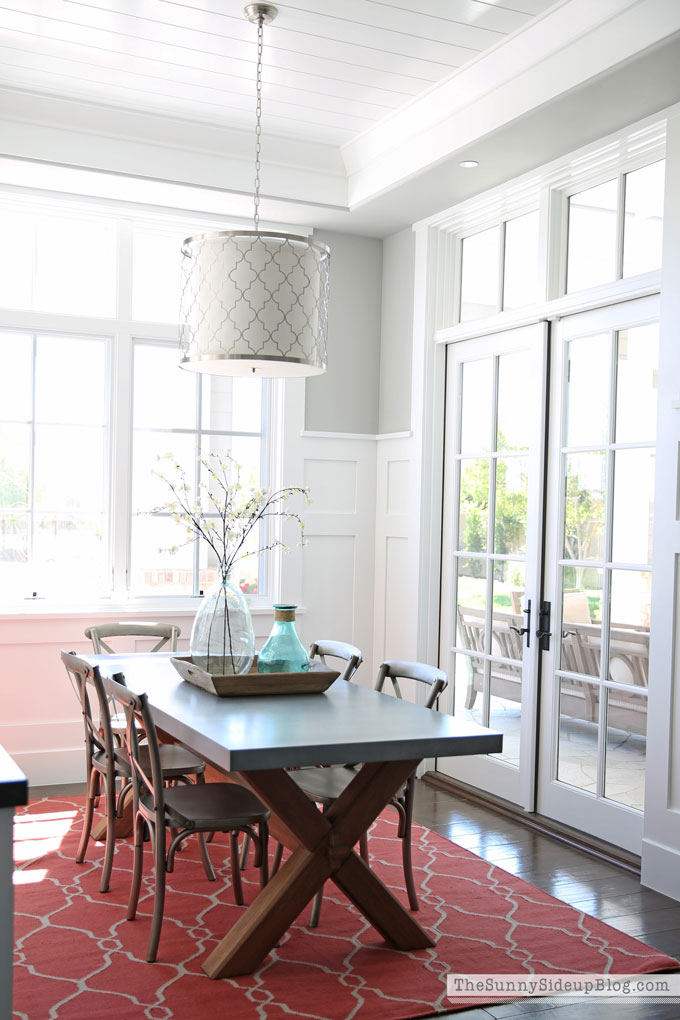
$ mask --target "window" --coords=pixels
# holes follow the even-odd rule
[[[16,242],[0,256],[0,522],[0,599],[7,604],[26,598],[197,595],[216,579],[216,567],[203,543],[186,543],[170,513],[150,513],[170,500],[170,491],[155,474],[169,466],[168,453],[182,466],[196,502],[202,481],[200,459],[210,452],[229,453],[241,466],[242,478],[265,485],[269,474],[269,385],[256,379],[205,376],[179,370],[177,343],[181,241],[193,233],[225,228],[225,224],[154,220],[101,212],[74,201],[21,200],[0,196],[0,213]],[[253,554],[237,564],[235,581],[249,594],[264,594],[268,565]]]
[[[539,216],[537,210],[509,219],[501,224],[462,238],[460,322],[469,321],[495,314],[499,311],[517,308],[538,301],[542,296],[539,277]]]
[[[661,247],[663,220],[663,201],[665,161],[661,160],[570,196],[568,201],[567,276],[566,292],[570,293],[658,269],[661,265]]]
[[[107,380],[108,342],[100,339],[2,332],[0,336],[0,356],[4,368],[0,380],[0,581],[3,592],[27,595],[53,590],[67,593],[74,589],[99,594],[106,586],[108,550],[108,433]]]
[[[114,218],[98,215],[85,215],[75,207],[67,211],[47,206],[37,208],[12,201],[2,208],[3,234],[12,241],[3,245],[0,254],[0,307],[22,309],[53,313],[110,317],[115,315],[116,291],[117,230]]]
[[[180,301],[180,258],[181,244],[187,235],[185,231],[175,231],[153,228],[146,224],[134,225],[132,237],[133,255],[133,275],[132,318],[139,321],[175,322]]]
[[[178,474],[166,458],[168,454],[178,464],[192,491],[192,502],[197,502],[204,473],[198,460],[210,453],[230,454],[239,465],[243,479],[261,479],[266,473],[262,407],[262,381],[257,379],[203,376],[177,370],[177,347],[140,341],[134,343],[133,378],[133,442],[130,588],[137,594],[170,593],[197,594],[217,581],[216,565],[205,543],[187,545],[183,527],[173,522],[170,510],[149,517],[149,508],[166,505],[172,497],[169,487],[157,474],[172,478]],[[257,556],[246,557],[235,565],[235,580],[247,593],[256,594],[260,591]],[[177,554],[167,551],[177,545]]]

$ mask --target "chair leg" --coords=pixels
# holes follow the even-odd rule
[[[164,822],[157,817],[155,826],[154,853],[155,884],[154,901],[151,930],[146,957],[147,962],[154,962],[156,959],[163,918],[164,908],[166,877],[166,850],[165,827]]]
[[[92,769],[89,776],[85,809],[85,813],[80,841],[75,859],[76,863],[83,863],[92,828],[96,785],[100,774],[94,769]]]
[[[205,785],[205,775],[202,771],[195,774],[194,781],[196,785]],[[216,834],[215,831],[211,831],[205,838],[207,843],[212,843],[213,840]]]
[[[230,859],[232,883],[235,903],[240,906],[243,905],[243,892],[240,868],[238,840],[238,830],[233,830],[229,833],[230,847]]]
[[[273,876],[276,874],[280,867],[282,859],[283,849],[283,845],[279,842],[276,846],[273,859],[271,874]]]
[[[317,928],[319,924],[321,910],[323,899],[324,884],[314,897],[310,919],[309,928]],[[322,805],[322,812],[325,813],[329,805]],[[363,844],[362,846],[362,857],[363,855]],[[365,833],[362,839],[365,840]],[[367,844],[366,846],[366,854],[367,852]]]
[[[404,799],[404,820],[402,842],[402,854],[404,874],[410,909],[418,912],[419,907],[412,865],[412,821],[415,790],[415,776],[411,776],[407,782]]]
[[[242,871],[246,870],[247,864],[247,860],[250,848],[251,840],[250,834],[246,831],[243,845],[241,854],[240,867]]]
[[[361,858],[367,863],[369,863],[368,838],[368,835],[365,831],[360,838],[359,845],[360,850],[359,850]]]
[[[212,865],[210,859],[207,848],[205,834],[202,832],[198,833],[199,848],[205,872],[209,881],[216,881],[216,876]]]
[[[269,879],[268,872],[268,853],[269,833],[267,820],[263,820],[258,826],[260,845],[260,885],[263,889],[267,884]]]
[[[324,887],[322,887],[315,896],[313,903],[309,926],[311,928],[317,928],[319,924],[321,907],[323,900],[323,891]]]
[[[105,798],[107,825],[106,834],[105,857],[99,892],[104,893],[109,891],[111,873],[115,848],[117,811],[116,810],[116,786],[115,777],[107,775],[105,785]]]
[[[142,815],[137,814],[135,818],[134,827],[134,847],[133,870],[128,908],[126,916],[127,920],[135,920],[141,886],[143,863],[143,853],[144,831],[146,827],[146,823]]]

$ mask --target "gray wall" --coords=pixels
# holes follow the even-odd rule
[[[378,432],[383,433],[406,431],[411,428],[411,369],[413,324],[415,234],[408,228],[386,238],[383,242],[383,259],[379,401],[379,415]]]
[[[309,431],[325,431],[376,434],[378,430],[378,403],[380,360],[382,263],[382,244],[380,240],[325,231],[314,231],[314,238],[331,246],[331,264],[328,339],[328,368],[326,374],[306,380],[306,403],[305,428]]]

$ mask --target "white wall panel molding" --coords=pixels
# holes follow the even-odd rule
[[[458,72],[342,147],[349,180],[349,206],[359,205],[467,147],[506,124],[547,103],[680,30],[680,6],[672,0],[602,0],[596,5],[587,0],[569,0]]]
[[[672,846],[659,843],[647,838],[643,838],[642,851],[642,869],[641,880],[643,885],[680,901],[680,851],[676,840]]]
[[[415,659],[413,618],[415,609],[410,594],[413,590],[412,580],[409,575],[409,548],[413,538],[410,528],[409,510],[411,479],[412,439],[402,439],[377,445],[375,539],[375,615],[373,653],[373,668],[374,674],[380,662],[387,658]]]
[[[409,438],[413,433],[409,431],[403,431],[397,432],[376,434],[332,432],[310,431],[303,431],[301,434],[302,438],[327,439],[339,439],[349,441],[378,442],[399,439]]]
[[[379,437],[373,434],[365,433],[354,433],[326,431],[302,430],[301,435],[302,439],[315,439],[332,440],[374,442]]]
[[[83,751],[82,720],[79,706],[59,657],[61,648],[81,654],[92,652],[91,642],[84,637],[84,629],[94,622],[117,621],[126,617],[148,622],[159,618],[179,625],[182,633],[178,645],[179,652],[188,652],[191,628],[196,607],[190,611],[180,612],[150,613],[138,608],[127,613],[102,614],[94,612],[52,616],[5,618],[0,621],[0,664],[2,715],[0,742],[17,761],[33,786],[83,781]],[[271,630],[273,616],[271,610],[253,615],[257,645],[265,641]],[[120,645],[121,650],[139,652],[149,650],[153,642],[132,640]]]
[[[375,468],[376,458],[376,441],[357,442],[356,437],[319,436],[304,434],[298,439],[305,483],[310,486],[312,503],[305,508],[307,546],[302,554],[302,582],[301,603],[305,610],[297,628],[305,645],[319,638],[340,640],[356,644],[364,653],[364,664],[356,680],[370,686],[374,676],[371,664],[373,636],[373,613],[375,537],[374,527],[376,490]]]
[[[680,507],[677,496],[680,467],[680,417],[677,408],[680,391],[680,352],[677,341],[677,324],[680,318],[680,292],[676,284],[680,271],[680,196],[676,184],[680,170],[680,116],[679,112],[668,121],[663,255],[662,259],[658,405],[653,572],[654,576],[651,611],[653,624],[650,647],[646,785],[642,864],[642,883],[680,899],[679,869],[680,852],[680,699],[677,692],[680,673],[680,608],[678,597],[680,574]]]
[[[29,781],[29,787],[47,786],[69,784],[84,784],[86,780],[85,772],[84,745],[82,741],[78,747],[65,747],[44,751],[13,752],[12,757],[27,777]]]

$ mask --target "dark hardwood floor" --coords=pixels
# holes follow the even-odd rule
[[[459,798],[426,782],[418,782],[414,817],[416,821],[543,890],[670,955],[680,958],[680,903],[642,886],[638,878],[623,868],[601,861],[477,804]],[[524,1017],[549,1011],[552,1020],[680,1020],[680,1003],[648,1002],[638,1005],[618,998],[605,1000],[573,1000],[567,1004],[544,999],[535,999],[444,1014],[458,1020],[486,1020]]]
[[[673,956],[680,958],[680,903],[642,886],[638,878],[623,868],[601,861],[546,835],[534,831],[483,806],[459,798],[426,782],[418,782],[414,817],[416,821],[560,899]],[[575,1000],[566,1004],[544,999],[535,999],[450,1013],[443,1016],[458,1020],[505,1020],[549,1012],[551,1020],[680,1020],[680,1004],[659,1002],[633,1003],[618,998],[609,1000]],[[31,797],[54,796],[84,793],[84,786],[31,788]]]

